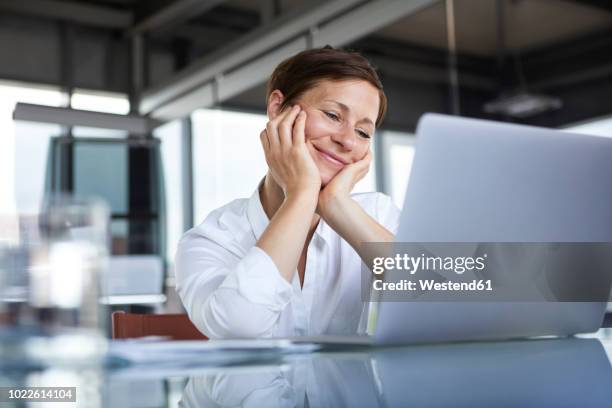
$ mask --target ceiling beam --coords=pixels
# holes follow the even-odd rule
[[[219,75],[235,67],[241,66],[246,60],[250,60],[262,55],[267,51],[306,31],[321,20],[341,12],[357,4],[361,0],[339,0],[329,1],[319,0],[315,7],[306,12],[302,8],[280,18],[272,25],[261,27],[248,35],[237,39],[225,47],[196,61],[183,71],[166,81],[150,89],[145,91],[140,107],[140,113],[146,114],[183,94],[188,93]]]
[[[145,92],[140,107],[140,114],[149,114],[157,119],[167,120],[185,116],[199,108],[212,106],[230,98],[266,80],[275,66],[282,60],[299,51],[314,46],[329,44],[333,46],[341,46],[356,40],[408,15],[438,2],[438,0],[376,0],[370,1],[348,0],[320,1],[317,6],[306,11],[300,10],[285,17],[281,17],[270,27],[264,27],[254,34],[239,39],[227,48],[197,62],[164,84]]]
[[[22,103],[17,103],[13,115],[13,119],[17,121],[26,121],[33,122],[52,123],[67,126],[79,126],[108,129],[122,130],[134,135],[148,135],[155,127],[159,126],[159,122],[148,118],[135,115],[124,115],[96,112],[67,108],[53,107]]]
[[[135,34],[153,31],[162,29],[179,24],[191,18],[201,14],[224,2],[226,0],[175,0],[174,2],[149,16],[135,25],[130,31],[131,34]]]
[[[108,7],[89,4],[82,4],[75,1],[30,0],[2,0],[0,3],[0,13],[11,13],[36,17],[67,21],[87,25],[115,29],[126,29],[132,26],[133,20],[133,16],[131,12],[118,10]]]

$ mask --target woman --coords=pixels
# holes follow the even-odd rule
[[[364,57],[356,53],[326,47],[304,51],[283,62],[275,69],[268,83],[267,100],[268,124],[259,137],[270,169],[250,199],[236,200],[212,212],[203,223],[187,232],[180,242],[176,262],[177,290],[192,321],[209,338],[250,337],[277,337],[326,334],[351,335],[365,332],[368,305],[361,300],[361,274],[360,246],[361,242],[392,242],[398,223],[399,211],[388,197],[379,193],[351,194],[354,185],[368,173],[371,157],[370,145],[376,126],[380,125],[386,111],[386,98],[377,74]]]

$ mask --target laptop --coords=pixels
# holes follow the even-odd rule
[[[612,139],[534,127],[426,113],[418,122],[416,151],[405,196],[396,242],[523,242],[612,243]],[[326,344],[374,344],[378,345],[504,339],[540,336],[563,336],[596,331],[601,327],[606,307],[606,301],[566,302],[389,302],[378,303],[376,328],[372,336],[351,337],[337,336],[304,337],[296,340]],[[610,277],[602,277],[596,284],[610,292]]]

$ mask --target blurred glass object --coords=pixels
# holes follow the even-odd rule
[[[102,201],[64,196],[55,196],[46,200],[38,217],[20,217],[20,238],[18,244],[0,248],[0,321],[2,346],[0,356],[3,365],[28,365],[43,366],[69,364],[86,365],[98,363],[106,351],[106,341],[103,331],[106,321],[104,312],[99,305],[100,282],[107,264],[109,235],[108,231],[109,209]]]

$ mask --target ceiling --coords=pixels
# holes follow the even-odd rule
[[[612,27],[612,11],[588,5],[584,2],[555,0],[505,0],[503,4],[503,21],[506,47],[511,50],[528,50],[546,46]],[[485,56],[496,54],[498,47],[497,18],[497,2],[493,0],[455,0],[455,13],[457,48],[459,52]],[[436,48],[446,48],[447,41],[445,8],[444,2],[435,5],[388,26],[377,33],[380,37]]]
[[[498,6],[502,9],[505,47],[509,49],[529,50],[561,42],[612,27],[612,0],[454,0],[457,46],[459,52],[489,57],[498,51]],[[124,0],[23,0],[18,2],[10,0],[10,3],[22,3],[20,13],[36,15],[39,3],[56,4],[59,9],[62,4],[84,4],[129,13],[132,17],[134,26],[177,6],[187,6],[175,17],[147,32],[157,39],[187,38],[195,43],[206,42],[210,34],[215,40],[212,49],[225,46],[224,38],[234,39],[235,35],[243,35],[266,24],[272,28],[276,18],[325,3],[321,0]],[[396,41],[433,48],[445,49],[447,45],[445,1],[441,0],[435,5],[410,15],[378,31],[375,36]],[[48,11],[37,16],[51,19],[53,14]],[[0,15],[7,9],[0,1]],[[74,21],[78,23],[80,19],[75,14]]]
[[[0,0],[0,47],[5,46],[8,54],[0,68],[0,78],[51,84],[73,84],[78,87],[136,94],[170,84],[195,70],[199,70],[236,50],[236,44],[250,44],[259,34],[272,32],[277,27],[290,25],[308,10],[336,2],[347,5],[347,0]],[[456,35],[461,86],[476,93],[473,104],[477,110],[491,95],[480,95],[517,76],[512,63],[503,63],[502,52],[521,50],[522,56],[513,60],[522,63],[529,86],[548,93],[575,92],[564,96],[564,103],[578,118],[600,112],[601,98],[578,96],[591,83],[590,93],[604,92],[601,84],[610,83],[612,62],[609,51],[612,44],[612,0],[454,0]],[[448,45],[445,1],[441,0],[431,6],[415,12],[346,45],[361,51],[376,64],[389,83],[398,80],[394,88],[405,86],[416,95],[416,86],[423,86],[421,100],[439,91],[440,104],[445,103],[448,75]],[[139,32],[144,36],[145,65],[141,88],[136,92],[131,81],[134,40]],[[261,108],[262,88],[255,86],[231,101],[235,106]],[[387,0],[358,0],[347,13],[364,5],[371,6]],[[585,107],[588,100],[598,106]],[[76,12],[83,7],[89,8],[83,13]],[[36,55],[36,64],[32,64],[32,55]],[[228,72],[241,67],[229,67]]]

